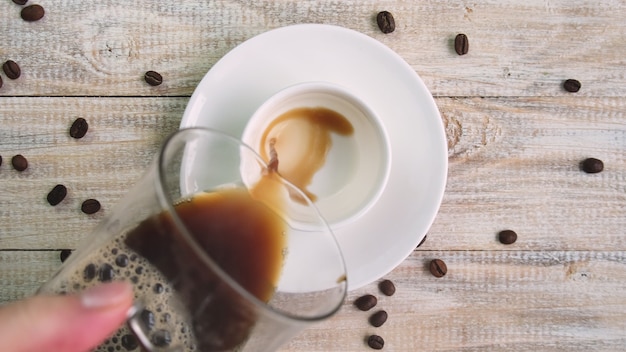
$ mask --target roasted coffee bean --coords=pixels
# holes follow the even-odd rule
[[[115,271],[113,267],[109,264],[103,264],[100,269],[99,276],[99,280],[102,282],[108,282],[112,281],[115,275]]]
[[[82,212],[86,214],[93,214],[99,211],[101,207],[101,204],[95,199],[87,199],[82,203],[81,208]]]
[[[96,268],[95,264],[88,264],[84,269],[83,273],[83,277],[86,282],[88,282],[92,280],[96,277],[97,273],[97,266]]]
[[[122,346],[128,351],[131,351],[136,349],[139,347],[139,343],[137,339],[134,335],[128,334],[123,336],[122,335],[121,342]]]
[[[19,154],[14,156],[13,155],[11,162],[14,169],[21,172],[22,171],[26,170],[28,167],[28,161],[23,155]]]
[[[371,294],[367,294],[356,299],[354,303],[357,308],[363,311],[367,311],[376,306],[377,302],[377,298]]]
[[[88,125],[87,121],[83,118],[77,118],[73,123],[70,128],[69,132],[70,136],[76,139],[80,139],[80,138],[84,137],[88,130]]]
[[[163,80],[162,75],[155,71],[147,71],[144,76],[145,81],[150,85],[153,86],[157,86],[161,84],[162,84]]]
[[[468,38],[466,35],[461,33],[456,36],[454,45],[456,53],[459,55],[464,55],[468,53],[469,49],[469,43]]]
[[[129,264],[129,260],[127,255],[123,254],[121,254],[117,256],[115,260],[116,265],[117,265],[121,267],[125,267]]]
[[[598,173],[602,171],[603,171],[604,166],[602,160],[601,160],[594,158],[588,158],[582,161],[580,166],[583,171],[587,173]]]
[[[381,292],[387,296],[391,296],[395,293],[396,289],[395,286],[392,281],[388,280],[383,280],[378,285]]]
[[[447,266],[444,261],[443,261],[439,259],[434,259],[430,261],[429,269],[433,276],[438,277],[442,277],[446,275],[447,271]]]
[[[395,21],[393,16],[390,12],[386,11],[382,11],[377,14],[377,23],[379,28],[383,33],[387,34],[393,32],[395,29]]]
[[[151,339],[154,345],[158,347],[165,347],[171,344],[171,336],[168,330],[160,330],[155,332]]]
[[[384,346],[384,340],[381,336],[377,335],[370,335],[367,342],[369,347],[376,350],[381,350]]]
[[[143,310],[141,313],[140,317],[145,327],[149,330],[150,330],[154,327],[155,323],[155,316],[153,312],[149,310]]]
[[[379,327],[383,325],[387,320],[388,316],[387,312],[383,310],[381,310],[377,312],[370,316],[369,321],[371,325],[375,327]]]
[[[67,193],[67,189],[64,185],[60,184],[58,184],[48,193],[47,198],[47,200],[50,205],[54,206],[58,204],[66,197]]]
[[[581,87],[581,83],[577,80],[573,79],[568,79],[564,81],[563,86],[566,91],[571,92],[577,92],[579,91]]]
[[[45,13],[45,11],[43,7],[39,5],[35,4],[36,5],[31,5],[23,8],[21,12],[21,16],[23,20],[31,22],[33,21],[37,21],[44,17]]]
[[[504,230],[499,232],[498,237],[499,241],[504,244],[513,244],[517,239],[517,233],[512,230]]]
[[[21,73],[21,70],[19,66],[15,61],[11,60],[7,60],[3,65],[3,70],[7,77],[14,80],[20,77]]]
[[[71,255],[72,251],[73,250],[67,249],[62,249],[60,253],[60,258],[61,262],[65,262],[67,258]]]

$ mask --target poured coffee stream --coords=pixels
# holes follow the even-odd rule
[[[280,169],[275,161],[275,171],[305,193],[314,202],[318,197],[307,189],[317,171],[325,164],[327,155],[332,146],[331,132],[344,136],[350,136],[355,132],[351,123],[340,113],[324,107],[302,107],[287,111],[273,120],[263,133],[260,142],[260,154],[269,165],[273,164],[272,160],[278,160],[271,153],[280,155]],[[305,201],[294,195],[293,199],[301,203]]]

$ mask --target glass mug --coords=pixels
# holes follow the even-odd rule
[[[206,128],[188,128],[176,132],[166,140],[155,161],[133,189],[66,261],[52,278],[40,288],[39,293],[67,293],[80,291],[100,282],[125,279],[133,284],[135,302],[128,314],[128,322],[98,349],[102,351],[143,349],[152,351],[273,351],[308,326],[333,315],[341,306],[347,291],[346,270],[341,251],[332,232],[316,208],[301,191],[279,176],[275,166],[280,157],[268,164],[250,148],[234,137]]]

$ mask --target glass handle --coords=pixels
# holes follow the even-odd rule
[[[165,348],[154,346],[149,337],[147,332],[148,330],[141,318],[141,314],[144,309],[143,303],[135,302],[127,312],[127,322],[130,329],[146,352],[184,352],[181,347],[171,347]]]

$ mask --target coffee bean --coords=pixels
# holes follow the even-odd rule
[[[603,171],[604,166],[602,160],[601,160],[594,158],[587,158],[581,162],[580,167],[584,172],[589,173],[599,173],[599,172]]]
[[[511,230],[504,230],[500,232],[499,231],[498,237],[499,241],[504,244],[513,244],[517,239],[517,233]]]
[[[31,5],[23,8],[21,12],[21,16],[23,20],[30,22],[35,21],[37,21],[44,17],[45,13],[45,11],[43,7],[35,4],[36,5]]]
[[[20,77],[21,73],[21,70],[19,66],[15,61],[11,60],[7,60],[2,66],[3,70],[7,77],[14,80]]]
[[[73,250],[67,249],[63,249],[62,251],[61,249],[60,256],[59,254],[61,262],[65,262],[67,258],[71,255],[72,251]]]
[[[11,161],[13,166],[16,170],[21,172],[22,171],[26,170],[28,167],[28,161],[23,155],[19,154],[14,156],[13,156]]]
[[[456,53],[459,55],[464,55],[468,53],[469,49],[469,44],[468,37],[464,34],[458,34],[455,38],[455,42],[454,44]]]
[[[86,282],[88,282],[95,278],[97,274],[97,267],[94,265],[96,264],[88,264],[84,269],[83,273],[83,277]]]
[[[382,349],[384,346],[384,340],[381,336],[377,335],[370,335],[368,339],[368,346],[373,349],[378,350]]]
[[[390,12],[386,11],[382,11],[377,14],[377,23],[379,28],[383,33],[387,34],[393,32],[395,29],[395,21],[393,16]]]
[[[47,196],[47,200],[50,205],[54,206],[58,204],[66,197],[67,193],[67,189],[64,185],[60,184],[58,184],[49,192]]]
[[[139,347],[139,343],[137,339],[134,335],[128,334],[123,336],[122,335],[121,342],[122,346],[128,351],[131,351],[136,349]]]
[[[367,294],[356,299],[354,303],[357,308],[363,311],[367,311],[376,306],[377,302],[377,298],[371,294]]]
[[[394,294],[396,290],[395,286],[392,281],[388,280],[384,280],[379,283],[379,288],[381,292],[387,296],[391,296]]]
[[[24,5],[26,4],[28,0],[13,0],[14,3],[20,5]]]
[[[581,83],[577,80],[573,79],[568,79],[564,81],[563,86],[566,91],[571,92],[577,92],[579,91],[581,87]]]
[[[162,84],[163,80],[162,75],[155,71],[147,71],[144,76],[145,81],[150,85],[153,86],[157,86],[161,84]]]
[[[430,261],[429,269],[433,276],[437,277],[441,277],[445,276],[447,272],[447,268],[446,263],[439,259],[434,259]]]
[[[100,282],[109,282],[113,280],[115,273],[115,271],[113,267],[109,264],[103,264],[100,269],[99,278]]]
[[[93,214],[99,211],[101,207],[101,204],[95,199],[87,199],[82,203],[81,208],[82,212],[86,214]]]
[[[375,327],[379,327],[383,325],[387,320],[388,316],[387,312],[383,310],[381,310],[377,312],[370,316],[369,321],[371,325]]]
[[[160,330],[155,332],[151,339],[154,345],[158,347],[165,347],[171,344],[171,336],[168,330]]]
[[[77,118],[73,123],[70,128],[69,132],[70,136],[76,139],[80,139],[80,138],[84,137],[88,130],[88,125],[87,121],[83,118]]]

